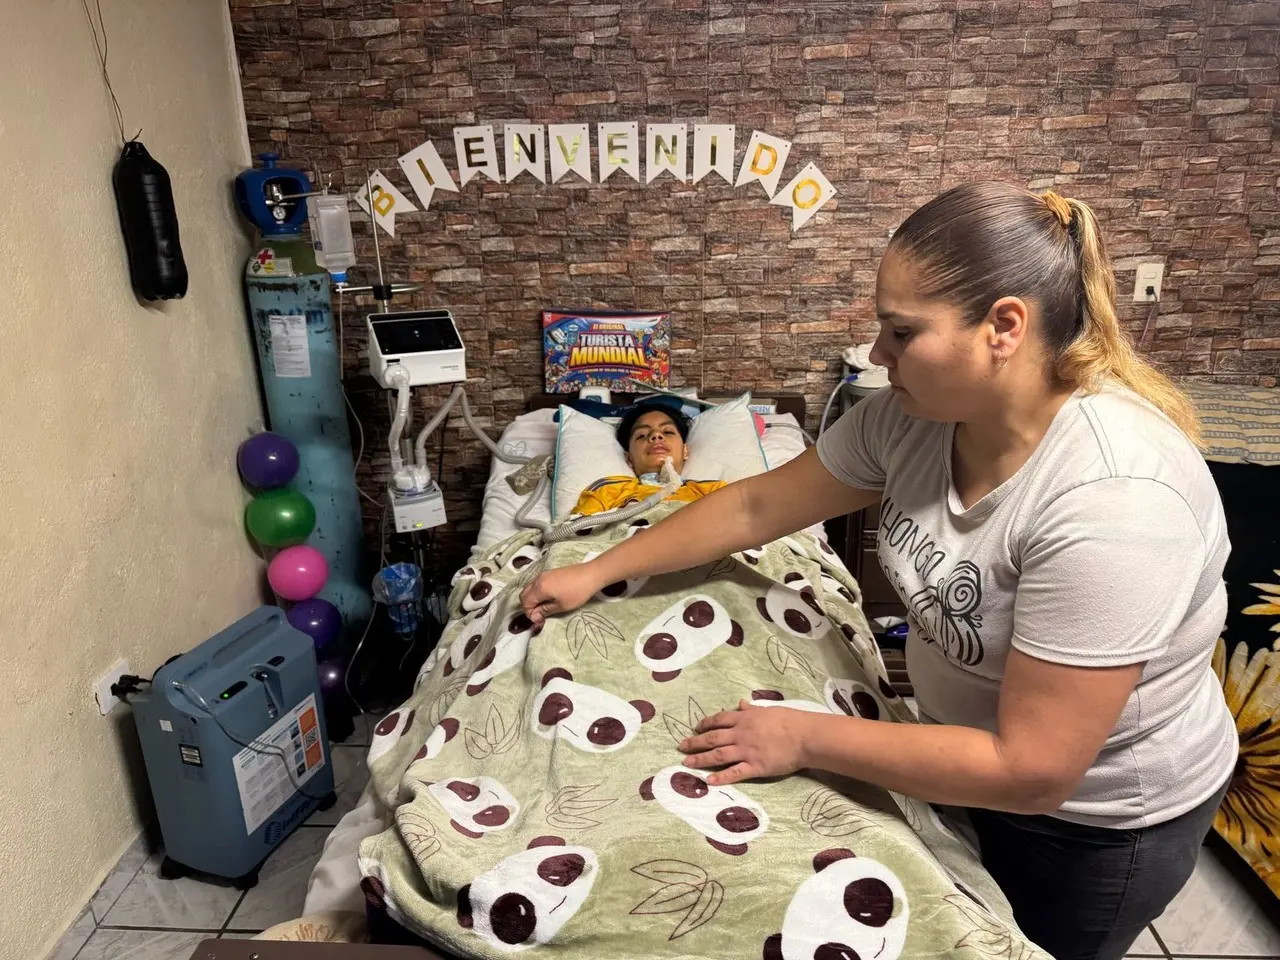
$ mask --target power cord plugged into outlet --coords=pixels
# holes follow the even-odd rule
[[[141,692],[143,685],[152,686],[161,668],[177,659],[181,654],[175,654],[167,659],[150,677],[133,674],[129,662],[122,657],[97,679],[93,687],[93,697],[100,714],[106,716],[121,702],[127,702],[130,696]]]
[[[1145,295],[1148,300],[1153,301],[1157,301],[1158,297],[1154,286],[1148,285],[1145,289]]]
[[[131,674],[122,674],[117,681],[111,684],[109,689],[111,694],[118,699],[127,703],[130,695],[140,692],[143,684],[150,685],[151,679]]]

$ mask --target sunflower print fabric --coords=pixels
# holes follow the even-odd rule
[[[1214,828],[1276,894],[1280,897],[1280,638],[1268,649],[1255,650],[1251,656],[1246,644],[1238,643],[1228,659],[1225,639],[1218,639],[1212,666],[1223,686],[1226,700],[1236,723],[1240,741],[1240,754],[1232,784],[1215,818]],[[1280,617],[1280,584],[1254,584],[1262,593],[1260,602],[1244,608],[1243,614]],[[1280,619],[1269,629],[1280,634]]]

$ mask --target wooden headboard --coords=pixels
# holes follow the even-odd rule
[[[802,427],[805,423],[806,403],[804,395],[796,393],[773,392],[769,393],[753,394],[753,402],[776,404],[778,414],[791,414]],[[573,399],[574,394],[555,394],[537,393],[529,399],[529,410],[535,410],[556,407]],[[640,399],[652,396],[651,394],[614,394],[611,401],[616,404],[625,405]],[[738,394],[724,394],[713,393],[701,398],[713,402],[723,402],[733,399]]]

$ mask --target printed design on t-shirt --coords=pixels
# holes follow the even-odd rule
[[[958,563],[947,576],[917,592],[908,601],[924,641],[940,645],[947,656],[967,666],[975,666],[983,660],[985,651],[980,633],[982,617],[977,611],[981,603],[981,570],[971,561],[966,560]]]
[[[933,575],[947,560],[947,555],[935,538],[924,531],[916,520],[906,514],[891,497],[886,497],[882,502],[878,535],[878,550],[884,553],[886,561],[894,555],[909,564],[927,585],[907,598],[902,576],[890,567],[890,575],[909,606],[909,615],[923,641],[940,646],[946,656],[968,666],[975,666],[983,661],[985,650],[980,634],[983,619],[979,612],[982,596],[981,571],[972,561],[964,560],[955,564],[947,575],[933,580]]]

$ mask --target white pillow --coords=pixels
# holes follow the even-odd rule
[[[571,514],[582,492],[592,483],[606,476],[634,476],[623,449],[616,440],[616,428],[562,405],[559,409],[559,425],[556,442],[555,474],[552,492],[551,511],[553,522],[559,523]]]
[[[681,477],[687,480],[707,481],[714,480],[735,481],[767,471],[769,467],[761,444],[754,417],[749,408],[751,395],[747,393],[731,401],[703,411],[694,418],[688,440],[689,455]]]

